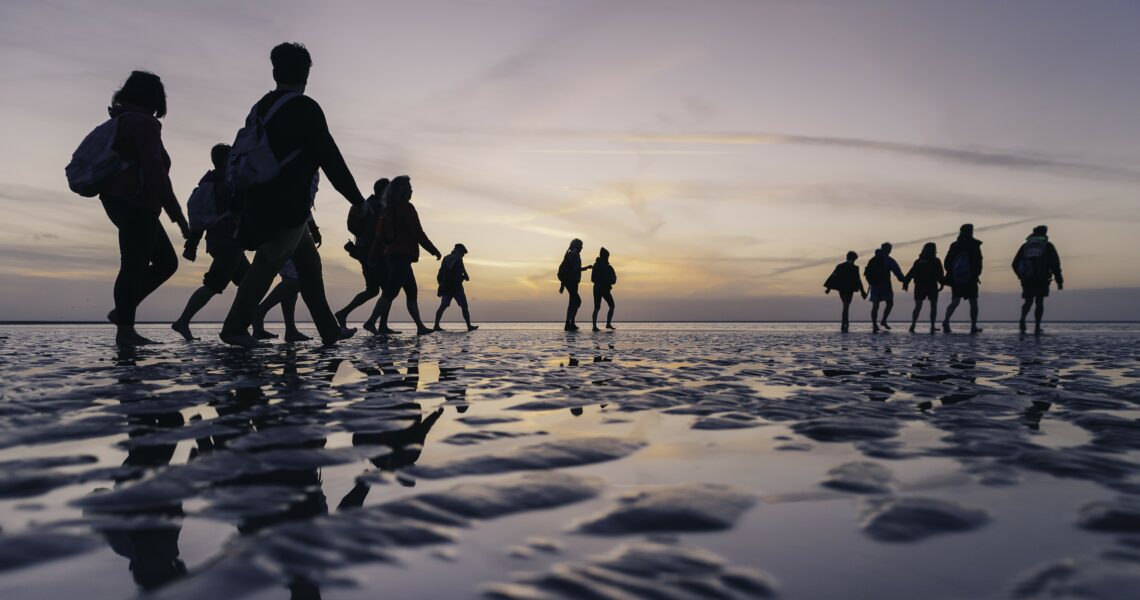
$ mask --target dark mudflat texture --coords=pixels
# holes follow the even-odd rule
[[[52,597],[119,598],[148,594],[161,598],[640,598],[980,598],[1127,597],[1140,588],[1140,325],[1056,325],[1044,337],[1018,336],[1009,326],[991,326],[981,335],[835,333],[830,325],[630,325],[616,332],[566,334],[548,327],[501,325],[467,333],[352,339],[332,349],[280,343],[250,352],[223,346],[209,325],[195,330],[205,341],[186,344],[165,327],[142,330],[166,343],[130,351],[115,349],[109,326],[0,326],[0,598]]]

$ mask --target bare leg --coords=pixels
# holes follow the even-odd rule
[[[190,330],[189,324],[195,314],[203,308],[216,293],[206,286],[201,286],[190,297],[181,315],[171,326],[172,329],[182,335],[187,341],[191,341],[195,339]]]
[[[943,320],[943,332],[950,333],[950,321],[956,309],[960,303],[961,298],[957,297],[953,297],[951,302],[947,307]]]
[[[1025,299],[1021,308],[1021,314],[1019,324],[1019,328],[1020,332],[1025,333],[1027,329],[1026,319],[1035,299],[1032,298]]]
[[[880,301],[874,301],[872,304],[871,319],[873,327],[873,332],[878,332],[879,330],[878,316],[879,310]]]
[[[1036,297],[1035,322],[1035,333],[1040,333],[1043,331],[1041,325],[1044,313],[1044,297]]]
[[[887,322],[890,314],[893,308],[893,298],[888,297],[885,301],[885,305],[882,319],[881,324],[885,329],[890,329],[890,328]]]
[[[916,300],[915,306],[912,313],[912,322],[909,330],[911,333],[915,332],[917,321],[921,311],[923,300]]]
[[[971,333],[976,333],[981,332],[981,329],[977,327],[977,322],[979,310],[977,297],[969,299],[970,307]]]
[[[931,333],[934,333],[936,330],[937,314],[937,309],[938,305],[937,296],[930,298],[930,321]]]
[[[297,329],[295,321],[295,311],[298,295],[297,287],[293,287],[290,293],[285,296],[281,302],[281,308],[285,329],[285,336],[284,338],[286,342],[296,342],[307,341],[312,338],[302,333]]]
[[[367,288],[359,293],[343,308],[334,315],[342,328],[347,328],[347,320],[351,312],[363,305],[370,300],[378,296],[381,291],[377,288]]]

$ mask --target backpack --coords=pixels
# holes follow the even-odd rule
[[[84,197],[94,197],[103,191],[112,176],[128,167],[130,163],[112,147],[117,139],[118,118],[111,118],[98,126],[85,137],[73,154],[71,160],[65,168],[65,172],[69,187],[72,191]]]
[[[301,95],[295,92],[287,92],[276,100],[264,117],[258,115],[257,104],[253,107],[244,127],[238,131],[227,160],[226,177],[227,187],[237,193],[242,193],[273,181],[284,167],[301,153],[300,147],[279,161],[271,148],[266,130],[266,126],[278,110],[290,100]]]
[[[569,254],[565,255],[563,260],[559,267],[557,275],[559,281],[563,283],[574,281],[574,267],[570,258]]]
[[[1036,240],[1025,243],[1022,247],[1020,258],[1016,266],[1016,272],[1019,278],[1024,281],[1040,281],[1048,278],[1048,269],[1045,263],[1045,256],[1047,247],[1046,242]]]
[[[458,268],[459,259],[447,260],[451,257],[445,257],[442,261],[437,274],[437,283],[441,290],[447,291],[454,290],[461,282],[462,278]]]
[[[212,180],[202,180],[191,194],[187,202],[188,220],[192,231],[204,231],[219,221],[225,215],[218,210],[216,190],[217,183]]]
[[[964,284],[971,283],[973,277],[972,266],[968,255],[964,252],[957,255],[951,266],[951,279],[953,283],[960,284]]]
[[[876,254],[868,262],[864,270],[864,276],[869,283],[873,284],[880,283],[885,279],[889,279],[889,274],[886,270],[885,261],[881,255]]]

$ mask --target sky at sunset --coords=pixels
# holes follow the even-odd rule
[[[1047,223],[1063,260],[1067,287],[1053,296],[1053,318],[1140,319],[1135,293],[1140,292],[1140,3],[1106,1],[947,1],[519,0],[391,2],[2,0],[0,15],[0,319],[95,320],[109,309],[117,259],[115,231],[98,202],[69,193],[62,170],[80,139],[105,117],[111,95],[133,68],[155,71],[166,83],[169,107],[163,130],[175,189],[183,202],[208,166],[211,145],[231,141],[253,103],[273,87],[268,50],[280,41],[302,41],[314,56],[307,94],[319,102],[362,192],[380,176],[410,174],[425,231],[444,252],[458,241],[468,246],[472,310],[476,320],[560,320],[564,310],[554,272],[571,237],[585,240],[584,262],[605,245],[618,274],[618,320],[816,319],[833,317],[839,302],[822,294],[821,282],[849,248],[866,260],[882,241],[892,241],[904,270],[928,240],[944,253],[961,223],[972,222],[984,244],[983,319],[1015,317],[1017,284],[1009,260],[1034,224]],[[316,218],[326,238],[322,250],[330,299],[337,308],[362,287],[358,267],[343,251],[347,203],[326,184],[317,196]],[[140,320],[173,320],[208,266],[204,253],[196,263],[181,261],[177,275],[140,308]],[[422,307],[434,305],[435,261],[427,257],[417,265]],[[233,289],[199,315],[202,321],[223,317]]]

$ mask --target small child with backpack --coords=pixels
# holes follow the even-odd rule
[[[196,262],[198,246],[204,235],[206,239],[206,249],[212,260],[200,287],[190,296],[181,315],[171,324],[171,328],[188,341],[196,340],[190,329],[190,321],[215,295],[220,295],[229,284],[239,285],[251,265],[240,243],[236,238],[237,228],[236,218],[227,202],[229,195],[225,186],[224,177],[225,166],[231,146],[217,143],[211,150],[212,169],[203,176],[187,201],[190,229],[190,234],[184,245],[183,258]]]
[[[457,243],[450,254],[443,258],[437,276],[438,289],[437,294],[442,300],[436,313],[433,331],[438,332],[445,331],[440,327],[440,322],[445,311],[454,300],[461,310],[468,332],[478,330],[477,325],[472,325],[466,296],[463,284],[470,279],[462,259],[468,252],[463,243]]]

